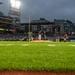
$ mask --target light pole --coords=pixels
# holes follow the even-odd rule
[[[29,19],[28,31],[28,40],[30,43],[30,14],[28,19]]]

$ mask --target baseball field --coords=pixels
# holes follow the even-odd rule
[[[28,42],[16,41],[18,42],[14,41],[0,41],[0,70],[14,70],[29,71],[44,71],[59,72],[75,72],[75,42]]]

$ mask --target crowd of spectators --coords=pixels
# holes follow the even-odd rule
[[[27,37],[29,37],[27,33],[0,33],[0,41],[26,41],[30,39]],[[66,36],[62,35],[53,35],[55,36],[51,35],[53,36],[41,35],[41,40],[47,40],[56,41],[57,39],[61,41],[64,41],[66,39],[64,37]],[[32,34],[31,32],[30,37],[31,41],[33,37],[33,40],[39,40],[39,35],[34,33]],[[75,35],[71,36],[73,35],[70,36],[68,34],[66,40],[71,41],[69,40],[74,41],[75,41]]]
[[[5,34],[0,34],[0,40],[2,41],[6,40],[4,41],[19,41],[20,40],[21,41],[26,39],[27,38],[27,34],[21,33],[9,34],[11,33],[3,33]]]

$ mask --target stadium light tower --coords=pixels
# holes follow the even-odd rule
[[[20,1],[16,1],[16,8],[19,9],[20,9],[21,4]]]
[[[10,6],[13,8],[15,8],[15,0],[10,0]]]
[[[13,8],[20,9],[21,4],[20,1],[21,0],[10,0],[11,7]]]
[[[10,17],[10,15],[17,16],[18,19],[19,17],[19,25],[20,23],[20,19],[21,11],[20,13],[21,9],[21,4],[20,0],[10,0],[10,4],[9,15]]]

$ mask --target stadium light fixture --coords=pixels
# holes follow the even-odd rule
[[[18,0],[16,2],[16,8],[19,9],[20,9],[21,2]]]
[[[10,4],[12,8],[15,8],[15,0],[10,0]]]
[[[10,3],[13,4],[15,3],[15,0],[10,0]]]
[[[21,6],[21,0],[10,0],[10,2],[9,7],[10,7],[8,15],[10,16],[11,15],[15,16],[19,18],[19,21],[16,22],[20,24],[20,20],[21,12],[20,14]]]
[[[19,1],[21,0],[10,0],[11,7],[13,8],[20,9],[21,2]]]

